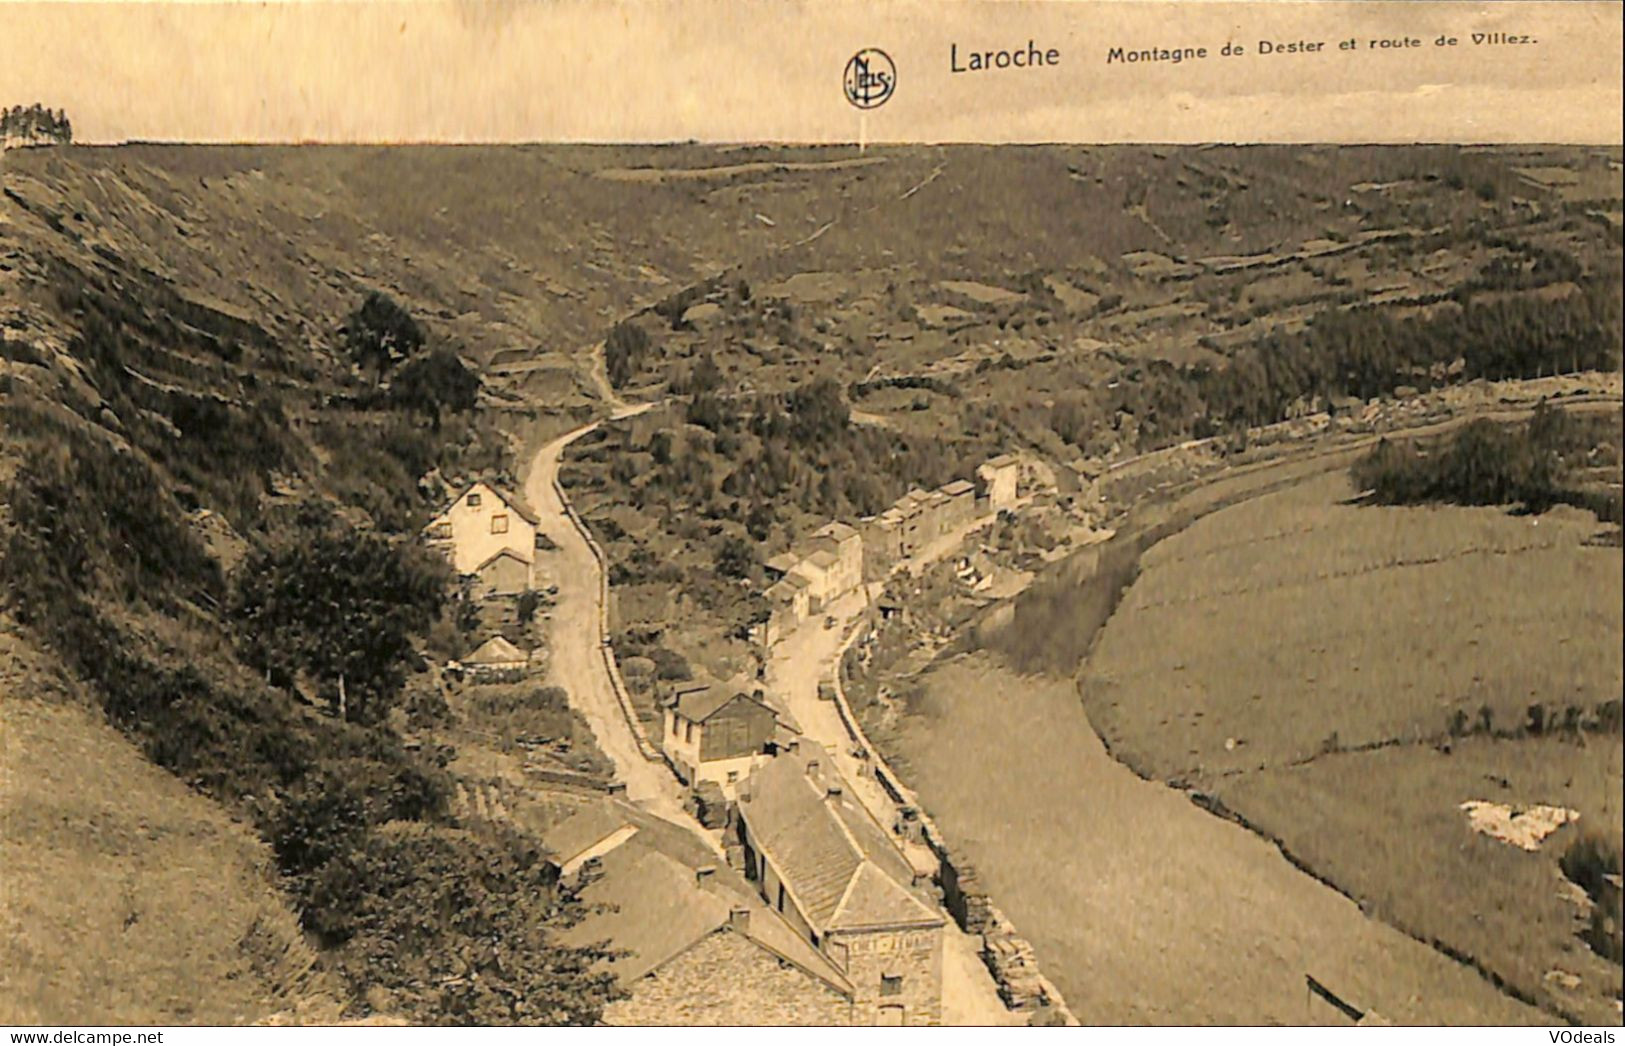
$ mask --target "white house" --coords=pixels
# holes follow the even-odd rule
[[[1014,454],[1004,454],[989,460],[980,466],[976,471],[980,496],[986,500],[988,513],[994,513],[1014,507],[1019,493],[1018,486],[1021,468],[1020,461]]]
[[[768,745],[777,738],[778,715],[761,701],[732,686],[693,683],[675,690],[666,704],[663,747],[686,782],[696,786],[703,780],[717,783],[726,797],[732,799],[740,782],[768,757]]]
[[[481,588],[488,593],[511,594],[532,586],[538,518],[518,498],[484,481],[472,483],[423,529],[430,546],[442,552],[459,574],[479,577]]]

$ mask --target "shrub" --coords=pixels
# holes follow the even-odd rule
[[[423,329],[406,310],[386,294],[374,290],[348,318],[341,332],[346,350],[354,361],[380,378],[397,364],[415,355],[423,346],[425,339]]]
[[[395,545],[376,534],[358,531],[318,512],[318,518],[302,520],[288,539],[247,557],[234,576],[229,610],[239,629],[239,649],[245,662],[290,686],[301,671],[318,680],[335,709],[357,723],[380,723],[395,704],[405,680],[404,666],[414,655],[413,640],[424,635],[439,613],[447,580],[445,567],[414,546]]]

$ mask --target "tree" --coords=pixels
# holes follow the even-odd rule
[[[342,331],[347,352],[358,365],[371,370],[379,381],[394,366],[416,354],[424,346],[425,332],[410,313],[386,294],[374,290],[348,318]]]
[[[731,578],[747,578],[755,566],[756,560],[750,545],[737,535],[730,535],[723,540],[716,551],[715,564],[718,573]]]
[[[456,352],[444,347],[437,347],[428,353],[409,360],[400,368],[390,386],[390,398],[399,405],[429,417],[434,431],[439,432],[443,411],[458,413],[470,411],[476,406],[481,383],[477,375],[463,364]]]
[[[612,386],[619,388],[628,382],[641,365],[644,356],[650,348],[650,340],[645,330],[630,321],[623,321],[615,326],[605,340],[604,352],[607,375]]]
[[[415,657],[413,640],[425,633],[441,609],[446,573],[444,566],[417,547],[394,545],[376,533],[359,531],[319,512],[307,514],[286,540],[247,556],[234,576],[228,609],[238,626],[242,659],[284,685],[291,685],[301,672],[317,681],[334,711],[350,721],[368,724],[380,723],[399,699],[409,658]]]

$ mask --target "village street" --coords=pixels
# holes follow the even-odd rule
[[[566,689],[572,707],[585,716],[599,747],[614,764],[616,780],[625,783],[627,798],[661,817],[689,828],[714,847],[711,837],[682,809],[680,785],[663,762],[646,759],[617,699],[602,650],[601,567],[588,543],[570,520],[555,484],[561,456],[571,442],[596,428],[596,422],[563,435],[542,447],[532,460],[525,481],[525,498],[539,516],[539,530],[555,543],[558,549],[546,554],[546,567],[558,589],[549,625],[550,681]]]
[[[836,625],[825,629],[822,618],[811,619],[775,645],[767,669],[768,692],[809,738],[826,747],[856,796],[887,832],[895,818],[895,805],[871,775],[865,774],[833,701],[818,698],[818,682],[831,674],[856,621],[884,586],[878,581],[849,595],[826,610]],[[1005,1007],[979,954],[979,939],[962,931],[950,918],[945,929],[943,967],[943,1025],[954,1026],[1020,1025],[1025,1019]],[[911,864],[917,867],[933,867],[928,849],[916,844],[904,847]]]

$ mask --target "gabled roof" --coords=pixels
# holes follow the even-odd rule
[[[503,557],[510,558],[527,567],[530,565],[531,561],[516,550],[505,547],[492,554],[483,561],[475,568],[474,573],[480,573]]]
[[[596,910],[592,916],[558,934],[563,944],[579,946],[607,939],[612,950],[627,952],[605,963],[623,984],[639,979],[726,923],[731,907],[727,899],[699,888],[694,869],[655,849],[629,842],[600,858],[600,876],[581,891],[581,899]]]
[[[778,872],[801,913],[817,932],[864,927],[942,924],[943,918],[912,892],[913,869],[882,828],[848,792],[827,751],[804,739],[799,753],[779,755],[753,774],[747,799],[742,797],[739,808],[752,840]],[[809,777],[808,764],[816,759],[820,766],[820,783]],[[827,795],[827,784],[843,784],[840,796]]]
[[[873,864],[866,862],[858,867],[832,917],[828,928],[855,930],[892,926],[910,918],[934,920],[941,918],[922,901],[881,871]]]
[[[544,842],[562,866],[628,827],[635,827],[632,820],[621,807],[607,803],[588,803],[554,827],[547,829],[543,835]]]
[[[528,661],[528,655],[502,636],[498,635],[490,638],[462,660],[464,664],[475,665]]]
[[[478,487],[488,491],[504,503],[510,510],[533,525],[539,524],[539,517],[529,506],[512,493],[487,481],[479,480],[468,484],[454,497],[448,503],[445,511]]]
[[[675,704],[676,712],[695,723],[702,723],[736,700],[743,700],[772,712],[767,705],[736,689],[722,686],[713,686],[678,694]]]
[[[605,798],[597,800],[543,837],[555,851],[571,837],[582,838],[610,829],[601,838],[630,826],[638,829],[622,843],[599,857],[599,874],[581,892],[590,912],[582,921],[558,934],[562,943],[577,946],[604,940],[629,955],[606,965],[624,986],[651,972],[728,925],[730,912],[738,908],[750,912],[743,935],[770,953],[850,998],[854,989],[837,968],[770,908],[744,878],[690,832],[622,801]],[[711,869],[702,879],[697,872],[700,868]]]
[[[827,550],[821,550],[813,553],[805,559],[805,563],[819,569],[827,569],[838,562],[836,554]]]
[[[764,563],[765,567],[780,574],[786,574],[798,564],[799,558],[792,552],[784,552],[769,559]]]
[[[840,521],[832,521],[814,532],[814,536],[825,536],[833,538],[840,543],[858,535],[856,529],[847,523]]]

